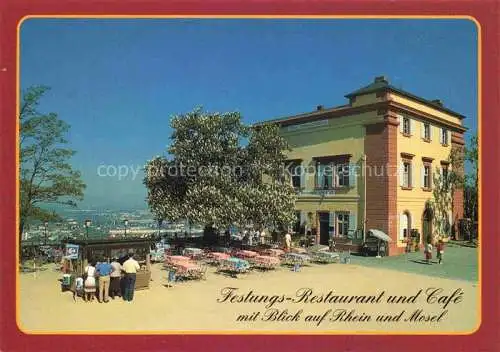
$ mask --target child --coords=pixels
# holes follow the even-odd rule
[[[425,253],[426,262],[427,264],[431,264],[430,261],[432,258],[432,245],[430,242],[426,244]]]
[[[444,252],[444,243],[442,239],[440,239],[436,247],[438,263],[441,264],[442,264],[442,259]]]
[[[175,274],[175,269],[172,267],[171,267],[168,272],[168,287],[173,287],[173,283],[176,281]]]
[[[78,277],[77,279],[76,277],[75,287],[75,291],[73,297],[73,298],[76,302],[76,297],[84,297],[84,281],[82,277]]]

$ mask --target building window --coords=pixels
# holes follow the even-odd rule
[[[348,235],[349,223],[349,213],[345,212],[347,213],[337,213],[337,232],[338,236],[346,237]]]
[[[425,165],[424,167],[423,182],[423,187],[427,189],[430,189],[431,187],[431,168],[429,165]]]
[[[329,189],[333,188],[333,180],[334,182],[333,173],[334,175],[333,168],[333,164],[329,163],[319,163],[318,166],[318,172],[319,174],[317,187],[320,189]]]
[[[410,129],[410,119],[408,117],[404,117],[403,120],[403,134],[408,135],[410,135],[411,130]]]
[[[349,187],[349,164],[340,164],[336,165],[332,163],[318,163],[317,170],[318,174],[316,188],[325,190],[332,189],[338,187]]]
[[[336,173],[335,178],[337,187],[348,187],[349,185],[349,165],[343,164],[341,164],[336,166]]]
[[[448,133],[447,129],[443,128],[441,130],[441,144],[444,145],[448,145]]]
[[[289,171],[291,183],[293,187],[297,189],[301,188],[301,180],[302,168],[300,164],[301,163],[295,162],[289,166]]]
[[[430,140],[430,124],[426,123],[425,123],[423,127],[424,129],[424,139],[428,141]]]
[[[399,240],[401,241],[405,241],[410,237],[411,227],[411,217],[410,212],[406,211],[401,215],[400,220],[400,231]]]
[[[412,186],[411,173],[411,163],[407,161],[406,160],[403,164],[403,184],[402,186],[406,188],[410,188]]]

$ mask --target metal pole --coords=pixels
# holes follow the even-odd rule
[[[366,171],[367,161],[367,157],[365,153],[362,158],[363,159],[363,163],[364,183],[364,196],[363,217],[363,242],[365,242],[366,238],[366,224],[367,220],[366,216],[367,202],[367,178]]]

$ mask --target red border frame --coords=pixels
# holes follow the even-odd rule
[[[139,15],[377,15],[466,15],[474,17],[481,24],[483,49],[482,62],[482,145],[495,146],[499,132],[499,78],[500,7],[496,1],[456,1],[452,3],[420,0],[403,2],[363,1],[292,3],[282,0],[275,0],[271,3],[258,1],[245,3],[223,2],[208,3],[201,0],[192,0],[188,3],[177,2],[165,4],[154,2],[142,3],[138,0],[104,1],[68,1],[66,6],[63,1],[3,0],[0,21],[0,81],[1,87],[0,162],[3,167],[0,177],[0,228],[2,232],[0,238],[0,279],[2,310],[0,314],[0,351],[30,350],[35,347],[38,351],[73,350],[156,350],[185,351],[197,349],[211,351],[236,350],[249,350],[256,351],[285,349],[289,351],[320,351],[325,350],[348,351],[410,351],[436,348],[443,351],[500,351],[500,338],[498,332],[500,314],[498,300],[500,283],[496,260],[499,256],[500,238],[496,233],[493,220],[499,215],[498,197],[496,192],[481,192],[482,248],[482,325],[473,335],[366,336],[335,335],[328,336],[210,335],[94,336],[91,341],[88,336],[55,335],[26,335],[20,332],[15,321],[15,278],[16,216],[15,201],[16,155],[15,151],[16,139],[16,47],[17,25],[20,19],[27,15],[104,15],[108,14]],[[500,171],[498,148],[488,148],[481,156],[482,165],[488,165],[487,172],[482,172],[482,186],[492,185],[492,189],[497,189],[495,180]]]

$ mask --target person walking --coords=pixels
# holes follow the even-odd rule
[[[116,257],[115,256],[110,264],[112,269],[112,270],[110,274],[110,289],[109,293],[111,298],[114,300],[115,296],[121,297],[120,279],[121,279],[122,266],[121,265]]]
[[[426,244],[425,251],[425,256],[426,262],[427,264],[431,264],[430,260],[432,259],[432,251],[433,247],[429,240],[429,242]]]
[[[134,259],[134,254],[129,252],[129,257],[123,264],[123,270],[125,273],[125,278],[124,276],[125,284],[123,298],[126,301],[131,301],[133,300],[136,278],[136,274],[140,267],[139,263]]]
[[[442,264],[442,260],[444,252],[444,243],[442,239],[440,239],[436,247],[437,257],[439,265],[440,264]]]

